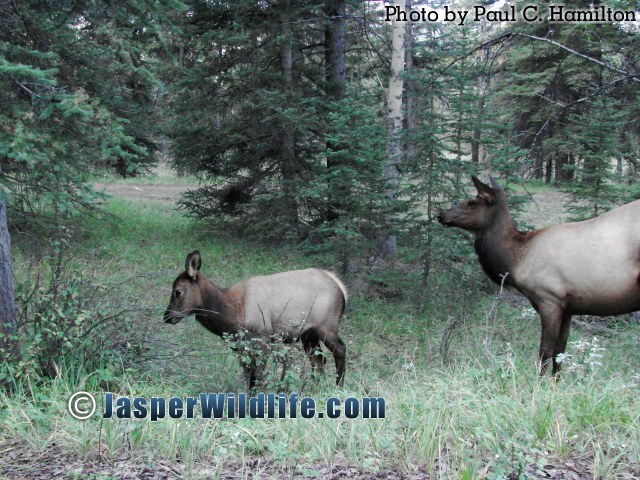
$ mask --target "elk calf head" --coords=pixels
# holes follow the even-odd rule
[[[202,280],[199,271],[201,267],[201,259],[199,251],[194,251],[187,256],[185,264],[185,271],[180,274],[173,283],[171,296],[169,304],[164,314],[163,319],[166,323],[176,324],[183,318],[197,313],[202,309],[204,304],[201,287]]]

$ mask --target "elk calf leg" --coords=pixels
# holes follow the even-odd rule
[[[253,338],[251,341],[251,349],[248,353],[248,359],[241,359],[245,373],[245,380],[250,390],[254,390],[257,380],[261,375],[267,362],[268,346],[266,341],[260,338]]]
[[[328,334],[324,337],[323,342],[332,353],[334,357],[336,368],[336,384],[341,387],[343,386],[346,366],[346,346],[339,336],[336,334]]]
[[[319,373],[323,374],[326,361],[325,356],[317,351],[319,347],[320,340],[317,334],[313,329],[309,329],[301,334],[301,339],[304,349],[310,360],[313,368],[318,370]]]

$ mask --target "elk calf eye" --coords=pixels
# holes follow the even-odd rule
[[[175,290],[175,297],[178,298],[181,296],[182,292],[179,290]]]

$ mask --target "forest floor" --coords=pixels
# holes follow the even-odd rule
[[[284,469],[274,462],[257,457],[234,464],[226,463],[223,470],[211,468],[215,463],[215,459],[202,459],[200,464],[186,466],[180,462],[156,460],[151,465],[142,458],[125,457],[116,459],[98,457],[84,458],[73,454],[66,449],[53,446],[34,458],[32,451],[16,444],[14,456],[0,451],[0,459],[9,466],[3,469],[3,478],[12,479],[47,480],[52,479],[131,480],[166,480],[180,478],[188,478],[228,480],[272,480],[278,478],[297,480],[313,478],[336,480],[431,480],[436,478],[424,470],[413,468],[410,474],[405,469],[373,471],[355,467],[346,462],[342,465],[335,462],[330,469],[323,463],[302,463],[299,468]],[[591,465],[587,462],[578,462],[569,459],[562,465],[547,465],[541,469],[530,466],[518,475],[494,476],[487,475],[479,478],[502,478],[506,480],[517,479],[584,480],[593,478]],[[634,479],[639,477],[633,476],[626,478]],[[446,474],[442,478],[449,478]]]
[[[167,202],[176,203],[180,198],[181,194],[193,187],[189,185],[154,185],[132,184],[122,184],[94,183],[93,185],[96,191],[104,193],[113,196],[128,199]]]
[[[12,450],[4,449],[0,454],[0,461],[6,465],[2,470],[2,478],[13,479],[45,480],[54,479],[78,479],[105,480],[109,479],[128,480],[165,480],[179,478],[194,478],[228,480],[248,479],[253,480],[271,480],[275,478],[302,479],[315,478],[363,480],[427,480],[433,478],[427,472],[419,471],[409,474],[401,470],[395,471],[386,470],[374,473],[367,469],[360,469],[346,463],[342,465],[336,463],[330,469],[323,463],[304,463],[300,469],[293,467],[287,471],[274,462],[257,457],[252,460],[226,464],[222,470],[210,467],[216,463],[215,459],[201,459],[200,463],[188,467],[180,462],[156,460],[151,464],[142,458],[134,458],[130,455],[114,459],[98,456],[86,458],[74,454],[67,449],[52,446],[35,457],[27,445],[14,444]],[[579,479],[585,478],[581,476],[562,475],[564,476],[549,476],[545,478]]]
[[[491,291],[455,290],[443,285],[430,318],[420,319],[405,313],[397,303],[355,298],[342,332],[349,347],[349,389],[338,394],[385,396],[390,410],[386,421],[274,422],[80,422],[39,413],[43,400],[26,395],[23,404],[7,403],[5,426],[17,434],[0,435],[0,479],[89,478],[93,480],[194,478],[255,479],[290,478],[419,480],[441,478],[513,479],[518,478],[576,479],[597,478],[640,478],[637,450],[637,417],[632,372],[637,364],[637,330],[608,331],[603,371],[589,370],[583,376],[567,373],[556,390],[537,378],[531,365],[539,334],[539,322],[520,318],[520,309],[505,302],[490,307]],[[206,265],[225,285],[254,271],[276,270],[307,261],[288,257],[278,250],[258,251],[237,241],[200,232],[172,207],[184,192],[197,185],[193,180],[164,179],[157,183],[93,182],[94,188],[114,197],[109,209],[121,215],[121,225],[111,226],[91,222],[82,247],[97,252],[101,246],[115,263],[102,273],[106,279],[132,269],[147,283],[136,291],[159,307],[147,320],[157,330],[168,293],[167,279],[181,264],[186,246],[203,245],[214,266]],[[225,351],[211,355],[212,342],[193,321],[165,331],[172,341],[188,339],[183,349],[169,345],[170,361],[157,361],[157,383],[129,388],[141,395],[201,391],[232,391],[239,377],[235,356]],[[567,220],[564,193],[543,189],[531,193],[531,199],[516,218],[521,228],[537,228]],[[62,386],[43,395],[50,412],[65,411],[68,395]],[[448,363],[440,364],[441,342],[451,318],[461,319],[448,348]],[[149,239],[162,226],[170,240]],[[591,332],[575,329],[572,338],[590,339]],[[317,397],[330,396],[332,387],[315,392]],[[498,328],[492,325],[488,316],[500,317]],[[575,360],[580,360],[576,346],[572,346]]]

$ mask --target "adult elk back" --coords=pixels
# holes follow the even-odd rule
[[[472,232],[475,236],[475,249],[484,272],[499,285],[504,277],[504,283],[514,287],[527,297],[541,318],[542,330],[539,353],[541,374],[545,373],[548,362],[552,359],[554,375],[561,369],[556,359],[558,354],[564,353],[569,333],[572,315],[583,314],[602,316],[629,313],[640,309],[640,200],[627,204],[590,220],[556,225],[527,233],[519,232],[514,226],[503,189],[490,177],[491,187],[472,177],[478,193],[476,197],[463,202],[440,214],[438,219],[444,226],[456,226]]]
[[[251,277],[227,290],[219,287],[200,274],[201,256],[197,250],[187,256],[184,271],[174,280],[170,302],[163,318],[165,322],[175,324],[185,317],[192,315],[211,332],[220,336],[244,333],[246,339],[254,343],[263,355],[252,355],[251,360],[243,365],[250,389],[254,387],[257,376],[263,366],[266,347],[274,334],[288,342],[300,339],[315,368],[323,370],[325,358],[318,350],[320,341],[332,352],[336,365],[338,386],[342,386],[344,380],[346,347],[338,334],[339,320],[344,311],[347,299],[347,290],[340,280],[330,272],[318,269],[289,271],[272,275]]]

